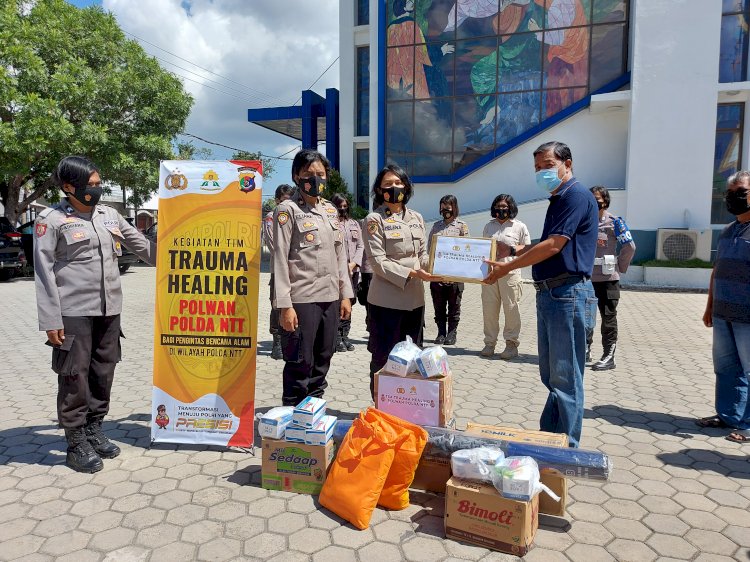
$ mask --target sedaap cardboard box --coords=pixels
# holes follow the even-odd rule
[[[410,374],[403,377],[379,371],[375,377],[375,388],[376,408],[380,410],[421,426],[446,427],[453,417],[452,375],[425,379],[419,374]]]
[[[325,446],[313,445],[307,445],[303,443],[291,443],[283,440],[263,439],[262,444],[262,465],[261,476],[263,488],[271,490],[280,490],[299,493],[312,494],[319,494],[326,477],[328,469],[334,457],[333,441],[329,441]]]
[[[445,523],[446,538],[452,539],[523,557],[531,547],[538,528],[539,494],[527,502],[503,498],[491,484],[474,482],[451,477],[446,486]]]
[[[469,422],[467,426],[466,433],[511,441],[528,443],[538,445],[563,448],[568,446],[568,438],[566,434],[561,434],[499,426],[482,425]],[[540,470],[541,481],[560,497],[560,502],[555,501],[545,493],[539,494],[539,512],[550,515],[559,516],[564,516],[565,512],[568,494],[567,485],[567,479],[554,470]]]

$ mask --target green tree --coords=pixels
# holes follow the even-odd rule
[[[85,155],[99,166],[103,180],[121,185],[129,191],[131,204],[140,205],[158,186],[158,160],[173,158],[172,140],[182,130],[193,102],[176,77],[166,71],[135,42],[126,38],[113,17],[97,6],[80,10],[62,0],[0,0],[0,197],[5,207],[5,215],[13,222],[37,197],[46,196],[53,200],[60,194],[51,181],[51,172],[62,157],[73,154]],[[31,192],[19,202],[23,186],[32,187]]]
[[[276,168],[276,162],[274,159],[263,156],[260,152],[238,151],[232,155],[232,160],[257,160],[261,161],[263,168],[263,176],[264,180],[270,178],[273,174]]]
[[[186,160],[210,160],[215,158],[213,151],[209,148],[205,147],[196,147],[192,141],[185,142],[180,142],[176,143],[176,150],[174,156],[175,159]]]
[[[355,204],[352,193],[350,191],[346,181],[336,169],[331,169],[325,188],[322,193],[323,198],[330,200],[337,193],[344,195],[348,201],[352,218],[357,219],[363,218],[368,214],[367,210]]]

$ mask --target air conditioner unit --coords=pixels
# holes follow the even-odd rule
[[[657,260],[663,260],[684,261],[694,259],[699,259],[710,262],[712,238],[712,231],[709,229],[703,231],[683,229],[658,229],[657,234],[657,239],[656,256]]]

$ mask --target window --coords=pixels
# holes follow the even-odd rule
[[[621,78],[627,72],[628,0],[461,0],[446,2],[386,0],[385,144],[386,160],[398,163],[414,176],[448,176],[506,145],[598,90]]]
[[[369,149],[356,149],[356,204],[366,209],[369,209]]]
[[[723,83],[743,81],[747,81],[748,47],[748,23],[750,19],[750,0],[723,0],[720,52],[719,82]]]
[[[714,174],[711,209],[711,224],[726,224],[735,219],[726,209],[724,199],[727,178],[742,167],[742,160],[741,162],[744,117],[744,103],[734,103],[730,104],[718,104],[714,166]]]
[[[369,0],[357,0],[357,6],[356,25],[369,25]]]
[[[370,84],[369,73],[369,47],[357,47],[357,66],[356,73],[357,77],[356,90],[356,136],[365,136],[369,135],[369,88]]]

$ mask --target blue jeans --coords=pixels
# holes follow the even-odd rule
[[[591,281],[586,280],[537,292],[538,353],[541,380],[550,392],[540,419],[540,430],[558,433],[567,433],[570,447],[579,447],[584,409],[584,392],[583,379],[587,333],[595,328],[597,301]]]
[[[748,392],[750,373],[750,323],[730,322],[718,317],[713,316],[713,361],[716,378],[716,390],[715,405],[718,416],[728,425],[737,429],[750,429],[750,400],[748,400]]]

